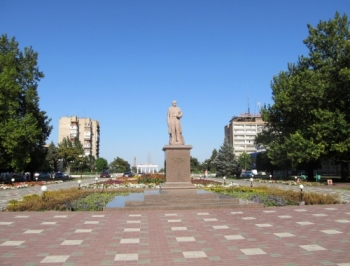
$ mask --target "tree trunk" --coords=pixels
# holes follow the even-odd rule
[[[348,162],[341,162],[341,180],[344,181],[349,181],[349,171]]]

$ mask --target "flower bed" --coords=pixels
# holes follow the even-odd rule
[[[9,184],[0,184],[0,190],[14,189],[18,189],[25,188],[33,186],[40,186],[52,184],[58,184],[64,182],[61,180],[57,180],[55,181],[46,181],[28,182],[15,182],[13,185]]]
[[[324,185],[323,183],[315,182],[310,182],[302,181],[298,182],[290,180],[275,180],[257,179],[253,179],[253,182],[265,183],[267,184],[271,183],[276,184],[280,184],[294,186],[298,186],[301,184],[305,186],[317,186]],[[250,183],[250,179],[245,179],[245,181],[249,181]]]

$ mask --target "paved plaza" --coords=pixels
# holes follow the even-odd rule
[[[301,206],[286,207],[256,208],[213,209],[152,211],[59,212],[52,211],[42,212],[0,212],[0,265],[141,265],[277,265],[333,265],[350,266],[350,204],[345,204],[333,205]],[[3,202],[15,194],[29,192],[29,188],[10,191],[0,191]],[[77,185],[73,182],[68,182],[64,186]],[[60,185],[50,185],[52,190]]]

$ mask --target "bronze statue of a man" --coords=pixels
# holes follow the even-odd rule
[[[181,116],[182,118],[182,113],[181,109],[177,106],[177,102],[173,100],[171,108],[169,106],[167,117],[168,128],[169,138],[170,136],[169,144],[172,145],[184,145],[184,139],[182,135],[182,129],[180,121]]]

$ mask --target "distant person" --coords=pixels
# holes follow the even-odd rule
[[[184,139],[182,135],[182,129],[180,121],[183,115],[181,109],[177,106],[177,102],[173,100],[171,108],[169,106],[167,117],[168,131],[170,139],[169,142],[170,145],[184,145]]]

